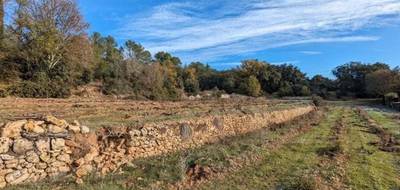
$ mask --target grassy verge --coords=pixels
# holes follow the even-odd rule
[[[400,124],[395,121],[387,115],[381,112],[375,111],[369,111],[368,113],[371,117],[374,120],[386,130],[390,133],[394,135],[397,139],[400,139]]]
[[[261,150],[264,158],[261,163],[245,168],[237,172],[231,174],[222,180],[211,181],[206,185],[201,187],[201,189],[213,189],[213,187],[218,187],[218,189],[303,189],[307,189],[315,187],[317,183],[315,179],[316,171],[319,170],[321,159],[326,159],[321,157],[320,150],[322,150],[332,146],[332,144],[329,140],[331,133],[331,127],[335,122],[339,116],[339,110],[335,109],[323,120],[319,126],[314,128],[309,132],[295,139],[276,151],[271,151],[267,149]],[[323,174],[322,178],[329,179],[329,175],[333,175],[331,171],[327,170],[316,175]]]
[[[370,144],[372,142],[379,141],[379,138],[374,134],[369,133],[365,122],[353,111],[347,110],[344,116],[347,130],[347,134],[343,140],[342,146],[344,150],[344,152],[348,157],[346,169],[347,178],[346,181],[349,188],[354,189],[398,189],[400,184],[399,178],[399,172],[396,164],[397,154],[380,151],[377,147]]]

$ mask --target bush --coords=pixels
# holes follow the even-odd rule
[[[24,98],[66,98],[70,96],[71,94],[71,89],[69,85],[66,85],[63,81],[57,80],[53,80],[55,81],[46,82],[38,83],[40,82],[25,81],[21,82],[10,87],[8,90],[10,94],[16,96]]]
[[[4,98],[8,96],[9,94],[8,95],[8,90],[6,89],[0,89],[0,98]]]
[[[315,95],[312,96],[312,101],[315,106],[319,107],[323,105],[324,104],[323,100],[324,101],[322,97]]]
[[[29,81],[24,81],[10,87],[9,90],[10,94],[16,96],[26,98],[34,98],[47,97],[47,88],[36,83]]]

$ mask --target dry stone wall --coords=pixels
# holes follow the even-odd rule
[[[189,120],[148,123],[138,127],[105,127],[95,132],[91,132],[88,127],[80,125],[77,121],[71,123],[49,116],[38,119],[19,120],[2,125],[0,129],[1,134],[0,141],[0,187],[28,182],[35,182],[46,178],[64,175],[73,175],[79,183],[83,183],[82,178],[90,173],[95,172],[103,175],[118,170],[121,166],[130,162],[135,159],[159,155],[184,149],[199,147],[207,143],[211,143],[221,138],[249,132],[264,127],[285,122],[315,110],[314,106],[306,106],[286,110],[263,113],[259,113],[244,115],[234,115],[208,116]]]

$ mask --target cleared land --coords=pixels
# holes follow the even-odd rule
[[[268,101],[264,99],[245,98],[241,99],[198,101],[168,102],[135,101],[127,100],[103,99],[98,100],[88,99],[28,99],[11,98],[7,99],[0,99],[0,122],[4,122],[21,118],[35,117],[46,114],[51,114],[57,117],[69,120],[79,120],[81,123],[93,128],[104,126],[119,126],[124,124],[131,125],[146,122],[187,119],[209,115],[232,114],[254,113],[284,109],[295,107],[309,102],[305,101],[287,101],[280,100]]]
[[[86,184],[76,185],[70,177],[59,178],[40,183],[13,187],[9,189],[217,189],[381,189],[400,189],[400,152],[382,151],[378,145],[381,139],[369,126],[369,121],[360,115],[359,111],[352,106],[331,106],[284,124],[270,127],[239,136],[222,139],[217,143],[205,145],[198,148],[161,156],[136,160],[116,173],[102,177],[90,176],[85,179]],[[298,106],[307,102],[286,101],[246,100],[209,101],[199,102],[167,102],[161,103],[105,100],[96,102],[90,101],[60,100],[19,100],[6,99],[0,101],[2,119],[24,117],[40,113],[54,113],[63,118],[79,120],[93,128],[106,125],[134,124],[138,122],[172,120],[224,113],[239,114],[283,109]],[[398,114],[372,109],[366,109],[369,116],[374,120],[387,132],[400,141],[400,121]]]

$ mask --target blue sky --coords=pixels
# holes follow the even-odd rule
[[[331,77],[331,70],[338,65],[351,61],[374,62],[385,62],[394,67],[400,65],[400,0],[212,0],[111,0],[77,0],[86,20],[90,23],[90,32],[97,31],[105,35],[112,35],[121,43],[128,39],[139,42],[153,53],[160,51],[167,51],[180,58],[185,63],[196,61],[207,63],[218,69],[225,69],[237,66],[244,59],[257,59],[266,61],[274,64],[289,63],[299,67],[310,76],[320,74]]]

